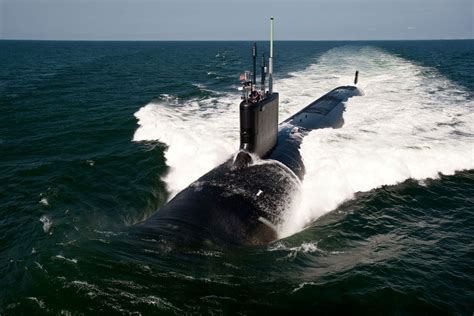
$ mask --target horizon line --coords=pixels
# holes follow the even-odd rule
[[[269,39],[34,39],[12,38],[0,38],[0,41],[55,41],[57,42],[62,41],[66,42],[67,41],[102,42],[248,42],[250,41],[265,42]],[[275,42],[280,42],[284,41],[289,42],[293,41],[306,42],[340,42],[377,41],[438,41],[461,40],[474,40],[474,36],[473,38],[426,38],[404,39],[403,38],[395,39],[283,39],[275,40]]]

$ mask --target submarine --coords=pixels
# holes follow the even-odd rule
[[[262,56],[260,86],[257,85],[257,47],[255,43],[252,48],[253,72],[247,71],[239,76],[242,83],[242,94],[239,111],[240,119],[240,146],[237,152],[225,162],[202,176],[176,195],[152,216],[136,226],[142,237],[155,239],[166,236],[185,244],[242,245],[260,245],[267,244],[278,239],[278,227],[282,222],[284,215],[291,207],[305,173],[303,161],[299,150],[303,139],[312,130],[326,128],[340,128],[343,124],[344,104],[349,98],[363,94],[356,86],[342,86],[334,89],[305,107],[284,121],[278,122],[279,94],[273,90],[273,41],[274,19],[270,18],[270,46],[268,64],[264,54]],[[353,83],[357,84],[358,72]]]

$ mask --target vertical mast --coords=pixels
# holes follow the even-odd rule
[[[273,91],[273,27],[274,19],[275,18],[271,17],[270,22],[270,47],[269,66],[269,93],[271,94]]]
[[[254,42],[252,49],[253,65],[253,73],[252,86],[252,90],[254,90],[256,86],[256,80],[257,72],[256,67],[257,49],[257,44]]]
[[[262,56],[261,65],[261,90],[262,94],[265,94],[265,88],[266,66],[265,54],[263,52]]]

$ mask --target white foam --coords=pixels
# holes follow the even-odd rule
[[[73,258],[74,259],[64,257],[63,255],[57,255],[53,258],[55,258],[66,261],[72,263],[77,264],[78,260]]]
[[[319,249],[316,242],[311,243],[307,242],[303,242],[300,246],[290,247],[289,247],[280,241],[269,246],[268,249],[270,251],[284,251],[292,253],[288,256],[292,257],[296,256],[296,254],[300,252],[302,253],[306,253],[323,252],[323,251]]]
[[[140,126],[135,133],[133,141],[158,140],[169,146],[165,152],[166,163],[171,168],[164,178],[172,197],[177,193],[205,173],[224,161],[232,155],[238,147],[239,132],[238,127],[238,104],[234,101],[239,99],[238,95],[224,95],[218,98],[211,98],[203,100],[193,100],[183,105],[178,106],[163,102],[150,103],[139,110],[135,115]]]
[[[44,197],[40,199],[39,203],[45,206],[49,206],[49,202],[46,197]]]
[[[329,71],[337,77],[339,72],[334,65],[353,65],[361,71],[361,87],[366,95],[350,99],[344,116],[345,124],[342,129],[328,129],[312,131],[303,141],[301,151],[307,172],[303,181],[299,204],[288,215],[280,235],[285,236],[293,234],[318,217],[332,210],[346,200],[352,198],[355,192],[366,191],[385,185],[392,185],[410,179],[437,178],[439,173],[452,174],[457,170],[474,168],[474,129],[473,102],[469,100],[467,93],[432,69],[419,66],[376,49],[364,48],[361,54],[355,54],[344,49],[336,50],[323,56],[322,63],[310,67],[316,72],[323,73]]]
[[[420,179],[437,177],[438,173],[451,174],[457,170],[474,168],[473,138],[474,132],[473,104],[466,91],[442,76],[434,69],[421,66],[376,48],[368,47],[343,47],[330,50],[303,71],[291,73],[289,78],[276,80],[275,90],[280,92],[280,117],[284,119],[333,88],[351,83],[355,69],[360,70],[359,85],[366,95],[349,99],[344,117],[345,125],[340,129],[315,130],[303,140],[301,151],[307,171],[295,208],[288,212],[280,232],[283,237],[293,234],[321,215],[332,210],[359,191],[366,191],[385,185],[396,184],[409,178]],[[148,104],[135,113],[139,126],[134,136],[134,141],[159,140],[168,146],[165,156],[171,171],[163,178],[173,196],[193,181],[232,155],[238,147],[238,113],[239,93],[235,91],[211,98],[178,103],[177,98],[167,95],[157,102]]]
[[[43,223],[43,231],[46,233],[48,233],[51,228],[53,221],[46,215],[42,215],[39,220]]]

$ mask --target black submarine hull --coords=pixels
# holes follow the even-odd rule
[[[143,223],[137,226],[139,233],[147,238],[151,238],[167,236],[178,242],[191,243],[210,243],[220,245],[255,245],[266,244],[278,238],[277,228],[282,222],[285,212],[289,210],[304,174],[304,165],[299,150],[303,138],[312,130],[322,128],[340,128],[343,123],[344,102],[353,96],[362,94],[357,88],[352,86],[343,86],[329,92],[280,124],[278,130],[276,144],[262,159],[241,149],[236,155],[203,176],[179,193],[150,218]]]

